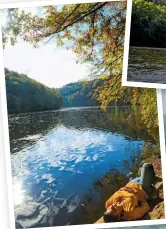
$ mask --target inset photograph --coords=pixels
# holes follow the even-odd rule
[[[128,61],[128,67],[127,74],[124,74],[123,85],[130,86],[136,86],[156,88],[166,88],[166,0],[132,0],[132,14],[131,18],[130,39],[130,43]]]
[[[159,132],[157,98],[156,89],[121,87],[127,2],[123,1],[110,1],[97,3],[71,4],[42,6],[7,9],[3,11],[4,15],[2,33],[4,63],[1,67],[4,73],[1,77],[1,89],[5,91],[2,98],[4,102],[3,112],[5,123],[3,132],[7,131],[6,149],[11,149],[5,152],[7,163],[11,163],[11,170],[8,175],[12,180],[12,190],[9,190],[13,198],[13,213],[15,217],[16,228],[36,228],[58,226],[93,224],[94,229],[100,223],[110,223],[118,227],[129,220],[128,226],[138,225],[140,221],[153,226],[154,219],[160,224],[165,217],[164,212],[164,200],[162,159],[165,153],[161,152]]]

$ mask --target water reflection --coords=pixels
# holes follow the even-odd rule
[[[166,83],[166,49],[159,49],[139,48],[134,48],[130,47],[129,55],[128,74],[128,81],[142,82],[161,83]]]
[[[152,140],[156,138],[158,134],[158,130],[152,130],[153,133],[147,133],[145,125],[141,121],[139,109],[134,111],[130,108],[125,106],[120,108],[116,107],[109,108],[108,113],[102,112],[99,108],[93,109],[94,108],[78,109],[71,109],[60,111],[44,112],[32,113],[24,115],[9,116],[10,143],[11,145],[11,153],[17,152],[25,146],[34,145],[41,137],[55,131],[53,130],[57,127],[64,126],[73,131],[74,129],[79,130],[79,129],[84,130],[88,129],[99,130],[109,131],[116,134],[122,134],[126,138],[148,140]]]
[[[66,225],[70,224],[93,223],[103,210],[105,201],[109,196],[113,192],[127,182],[128,178],[126,176],[137,164],[145,141],[153,142],[153,137],[146,132],[138,113],[133,113],[129,107],[111,107],[106,114],[98,108],[71,109],[62,111],[26,114],[18,115],[9,117],[13,184],[15,195],[15,211],[17,228]]]
[[[14,203],[15,205],[19,205],[22,204],[24,198],[24,194],[25,190],[22,190],[22,186],[21,183],[17,183],[13,185],[14,197]]]

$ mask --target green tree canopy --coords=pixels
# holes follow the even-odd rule
[[[44,7],[44,15],[32,16],[32,14],[16,9],[10,11],[11,21],[10,25],[3,33],[4,46],[9,41],[13,44],[18,41],[18,37],[32,44],[36,47],[40,46],[40,42],[55,42],[55,45],[60,45],[72,50],[78,57],[78,61],[81,63],[88,63],[90,66],[90,77],[97,80],[103,79],[103,84],[95,89],[94,98],[100,103],[102,108],[106,110],[107,106],[113,102],[117,104],[119,100],[123,100],[126,104],[129,100],[132,105],[139,104],[142,108],[142,117],[149,128],[152,127],[157,127],[158,123],[157,118],[157,114],[156,89],[129,88],[121,86],[122,66],[124,44],[126,10],[127,1],[118,1],[116,2],[108,2],[94,3],[78,4],[55,6],[50,6]],[[135,0],[139,2],[143,0]],[[154,3],[146,3],[150,5]]]
[[[8,112],[11,113],[30,112],[37,111],[54,110],[58,109],[62,106],[63,102],[63,101],[60,95],[54,90],[30,78],[23,74],[20,74],[16,72],[5,69],[6,83],[7,100]]]
[[[164,5],[161,0],[156,1],[134,0],[133,1],[132,17],[131,24],[131,25],[130,45],[134,46],[159,47],[166,47],[166,0]]]
[[[166,1],[164,0],[146,0],[144,1],[151,2],[152,2],[159,5],[166,5]]]
[[[86,63],[90,64],[90,77],[96,79],[105,79],[105,83],[101,91],[101,95],[97,98],[104,109],[115,97],[117,95],[116,91],[120,89],[121,85],[122,66],[125,30],[126,8],[126,1],[119,1],[115,2],[90,3],[82,4],[78,4],[55,6],[50,6],[44,7],[44,16],[33,16],[29,13],[15,9],[10,12],[11,18],[11,23],[9,27],[4,30],[4,45],[10,40],[13,45],[19,37],[37,47],[42,42],[55,42],[56,45],[64,46],[73,50],[78,57],[78,61],[82,63]],[[110,92],[110,88],[112,89],[111,95]],[[103,98],[103,92],[105,93]],[[114,95],[114,98],[110,97]]]
[[[92,76],[96,78],[98,76],[110,76],[111,72],[119,71],[122,65],[123,48],[125,28],[126,6],[126,1],[120,2],[115,2],[93,3],[81,4],[63,5],[58,7],[56,6],[50,6],[44,7],[44,15],[40,16],[32,16],[32,14],[16,9],[10,11],[11,23],[9,27],[4,30],[4,44],[9,41],[13,44],[17,41],[18,37],[20,37],[24,40],[31,43],[36,46],[41,42],[48,42],[54,40],[56,45],[64,46],[73,50],[78,57],[78,61],[82,63],[85,62],[89,62],[92,67],[90,70]]]

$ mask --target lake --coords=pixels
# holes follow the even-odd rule
[[[157,83],[161,83],[165,84],[166,82],[166,49],[144,48],[140,48],[130,47],[129,55],[128,68],[128,72],[127,79],[128,81],[141,82]]]
[[[131,173],[138,166],[140,155],[145,143],[153,140],[150,135],[146,132],[146,128],[142,125],[139,113],[139,110],[134,112],[128,107],[110,107],[106,113],[97,108],[74,108],[64,109],[57,111],[42,112],[14,115],[9,115],[10,144],[12,168],[14,200],[16,224],[17,228],[34,227],[42,227],[74,224],[93,223],[101,215],[104,210],[104,203],[111,193],[116,190],[116,186],[120,187],[128,181],[127,175]]]

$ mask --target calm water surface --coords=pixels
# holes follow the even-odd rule
[[[57,111],[43,112],[9,116],[10,139],[14,197],[16,222],[17,228],[72,224],[77,216],[78,223],[86,223],[79,208],[86,195],[93,187],[94,181],[99,179],[112,168],[116,168],[119,172],[125,175],[129,173],[136,164],[145,141],[151,141],[150,137],[144,130],[140,123],[140,118],[138,114],[134,114],[126,107],[117,108],[112,106],[107,113],[102,112],[99,108],[90,108],[68,109]]]
[[[165,84],[166,82],[166,49],[161,49],[141,48],[130,48],[129,56],[128,69],[128,81],[143,82],[157,83],[161,83]]]

